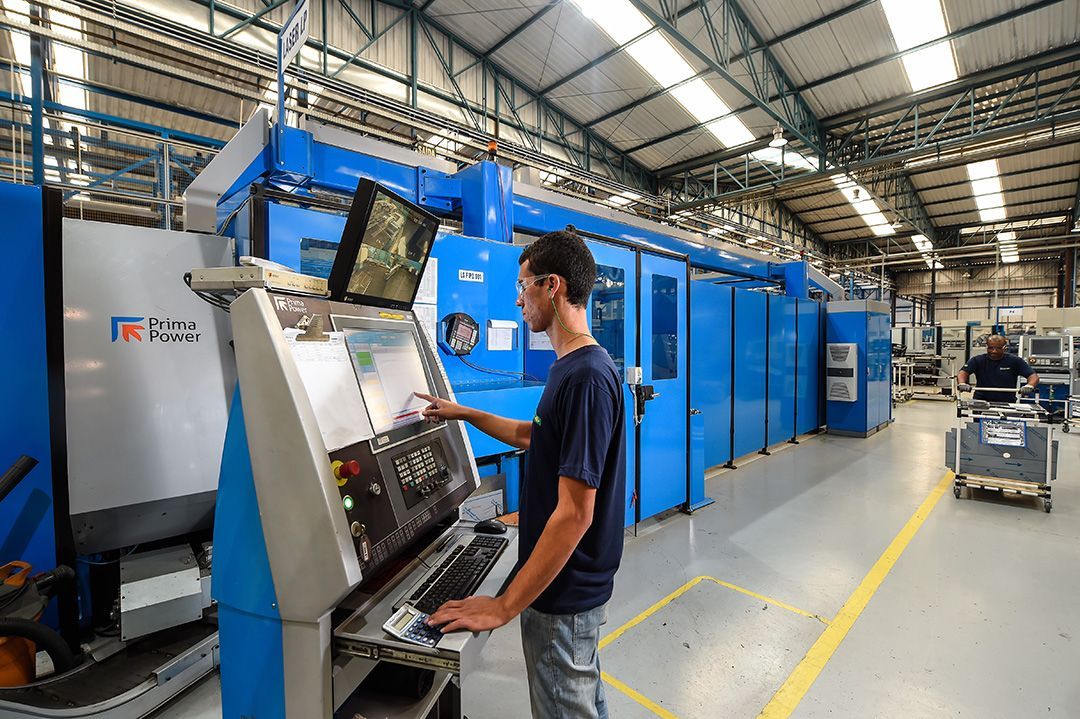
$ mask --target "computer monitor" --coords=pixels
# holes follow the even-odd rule
[[[422,360],[415,332],[406,326],[401,328],[349,328],[344,331],[346,344],[375,434],[383,434],[420,422],[423,418],[420,411],[429,403],[415,396],[416,391],[431,393],[431,383]]]
[[[1032,338],[1029,340],[1028,355],[1033,356],[1061,357],[1063,351],[1061,338],[1054,337],[1048,338]]]
[[[330,299],[339,301],[397,309],[411,309],[439,226],[439,220],[433,214],[395,194],[372,180],[362,179],[358,185],[329,277]]]

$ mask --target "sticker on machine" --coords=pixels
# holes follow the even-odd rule
[[[484,283],[484,272],[480,271],[472,270],[459,269],[458,274],[459,281],[465,282]]]

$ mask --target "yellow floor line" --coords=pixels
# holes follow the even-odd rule
[[[599,643],[599,648],[602,649],[616,640],[630,629],[636,626],[699,583],[705,580],[704,575],[695,578],[657,602],[605,637]]]
[[[617,679],[616,679],[606,672],[601,672],[601,676],[602,680],[621,692],[642,706],[664,719],[679,719],[676,715],[660,706],[654,702]]]
[[[719,585],[732,590],[758,599],[767,603],[811,619],[817,620],[826,625],[830,624],[829,620],[819,615],[811,613],[775,599],[746,589],[710,576],[704,578]]]
[[[791,605],[772,598],[710,576],[704,575],[694,578],[645,610],[632,619],[615,630],[600,641],[598,648],[602,649],[616,640],[629,630],[642,622],[701,582],[709,581],[724,587],[787,610],[805,617],[819,621],[826,625],[830,625],[830,621],[823,617],[797,608]]]
[[[759,719],[785,719],[790,716],[808,691],[919,529],[953,481],[953,472],[948,472],[924,501],[893,540],[845,603],[839,612],[759,715]]]

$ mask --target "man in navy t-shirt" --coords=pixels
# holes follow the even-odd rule
[[[519,510],[519,559],[517,575],[499,598],[476,596],[448,602],[431,615],[430,624],[443,625],[443,631],[495,629],[520,614],[533,717],[607,717],[607,712],[600,672],[597,640],[622,554],[625,493],[625,419],[621,378],[611,358],[588,332],[586,307],[596,279],[596,266],[589,249],[572,228],[545,235],[524,250],[519,259],[518,304],[532,332],[547,332],[557,357],[550,369],[546,386],[531,422],[505,418],[418,393],[432,403],[423,413],[430,420],[464,420],[505,443],[529,451]]]
[[[970,375],[975,375],[978,387],[1015,390],[1017,386],[1017,379],[1021,377],[1026,379],[1027,385],[1034,388],[1039,382],[1039,376],[1022,357],[1004,352],[1008,341],[1000,335],[993,335],[987,339],[986,354],[975,356],[968,360],[958,373],[957,382],[961,385],[969,384]],[[994,402],[1012,402],[1016,400],[1015,393],[1011,394],[1003,392],[981,392],[976,389],[973,398]]]

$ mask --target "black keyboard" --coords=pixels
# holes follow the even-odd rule
[[[501,537],[474,535],[470,543],[457,545],[452,551],[436,568],[407,601],[420,611],[431,614],[447,601],[461,599],[473,594],[508,544],[508,539]]]

